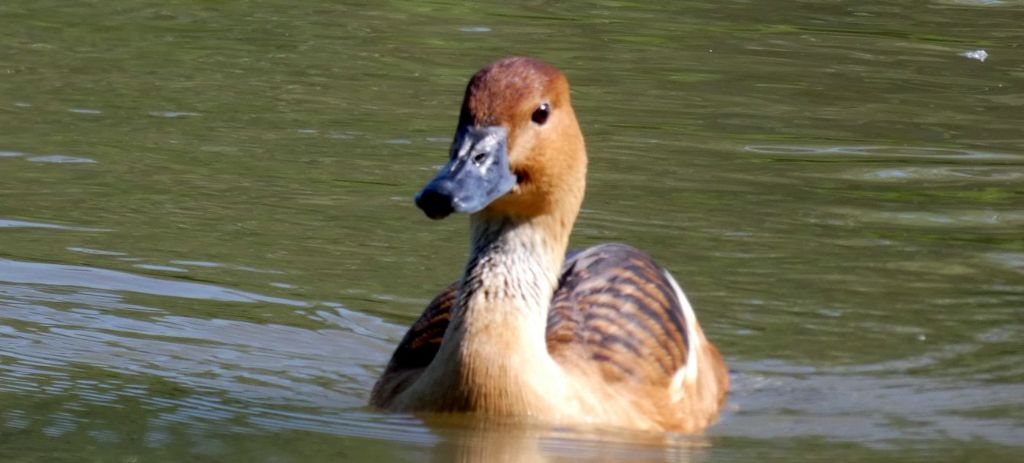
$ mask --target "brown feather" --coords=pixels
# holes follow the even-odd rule
[[[649,256],[634,248],[620,244],[606,244],[586,249],[572,256],[565,264],[559,286],[554,295],[548,318],[548,351],[561,365],[589,361],[600,364],[607,382],[625,382],[648,386],[668,387],[672,375],[685,364],[687,348],[685,337],[686,328],[678,302],[662,271]]]
[[[433,360],[440,346],[449,323],[451,310],[457,295],[458,283],[453,283],[438,294],[427,306],[422,314],[406,333],[394,352],[384,372],[372,390],[370,404],[381,407],[387,407],[390,401],[413,382]]]

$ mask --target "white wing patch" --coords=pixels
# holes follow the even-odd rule
[[[687,355],[686,364],[674,374],[670,388],[673,402],[683,398],[685,391],[684,385],[692,386],[696,384],[698,372],[698,357],[697,353],[700,349],[700,339],[697,318],[693,309],[680,286],[667,270],[663,270],[664,275],[675,291],[686,323]]]

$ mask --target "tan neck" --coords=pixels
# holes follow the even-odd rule
[[[557,284],[557,279],[564,257],[573,220],[561,220],[552,214],[526,219],[490,218],[477,215],[471,218],[471,253],[463,277],[462,294],[464,303],[472,302],[466,297],[480,295],[491,303],[506,302],[514,307],[516,313],[523,315],[536,313],[546,317],[550,298]],[[476,308],[469,304],[461,304],[455,318],[466,316]]]
[[[471,253],[462,278],[459,294],[439,351],[418,383],[424,392],[423,397],[448,410],[476,411],[508,415],[527,415],[559,408],[558,401],[570,396],[565,373],[548,353],[546,337],[548,311],[564,259],[570,233],[582,202],[585,187],[586,153],[574,117],[569,112],[570,134],[559,138],[561,152],[543,156],[547,161],[534,163],[526,184],[471,217]]]
[[[494,412],[499,414],[519,413],[545,404],[537,396],[547,389],[559,387],[548,382],[560,380],[561,372],[547,352],[546,329],[549,304],[557,283],[572,223],[549,215],[527,220],[489,219],[475,215],[472,220],[472,252],[463,277],[461,290],[440,350],[431,367],[431,376],[445,392],[448,409]]]

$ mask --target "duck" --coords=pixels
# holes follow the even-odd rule
[[[448,160],[415,197],[415,204],[431,219],[439,220],[456,213],[469,215],[470,248],[461,278],[441,291],[406,332],[370,393],[370,405],[386,411],[418,413],[456,413],[545,423],[555,426],[580,426],[691,433],[700,432],[715,422],[729,391],[729,372],[723,357],[703,332],[692,307],[673,276],[642,251],[622,243],[609,243],[567,252],[569,239],[584,198],[588,153],[570,98],[568,78],[555,66],[531,57],[509,57],[489,64],[474,74],[466,87]]]

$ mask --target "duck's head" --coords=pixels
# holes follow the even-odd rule
[[[430,218],[441,219],[455,212],[501,217],[528,218],[561,210],[571,210],[573,218],[582,200],[585,181],[586,157],[582,136],[570,102],[568,81],[556,67],[535,59],[513,56],[485,66],[472,77],[467,87],[448,162],[440,171],[416,196],[416,203]]]

